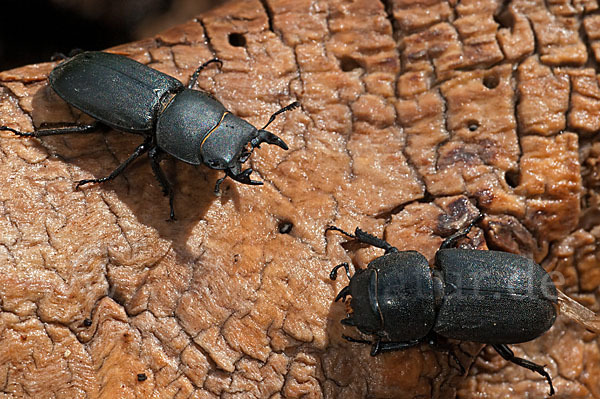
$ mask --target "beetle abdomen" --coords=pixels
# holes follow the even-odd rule
[[[539,336],[551,327],[556,317],[557,291],[549,276],[541,266],[526,258],[505,252],[452,249],[442,249],[436,253],[436,265],[442,273],[445,286],[445,294],[443,302],[439,309],[434,331],[449,338],[495,344],[509,344],[529,341]]]
[[[167,93],[181,90],[183,86],[179,80],[126,57],[102,52],[83,52],[65,61],[51,72],[49,79],[52,88],[68,103],[96,119],[116,129],[132,132],[148,131],[152,129],[161,98]]]

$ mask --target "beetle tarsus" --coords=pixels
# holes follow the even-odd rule
[[[547,381],[550,387],[550,397],[555,393],[551,378],[544,368],[544,366],[539,365],[530,361],[515,356],[512,350],[505,344],[492,344],[493,348],[506,360],[535,372],[546,378]]]

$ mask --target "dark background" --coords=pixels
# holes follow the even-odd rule
[[[69,53],[72,49],[98,50],[150,36],[161,31],[190,19],[198,14],[226,1],[224,0],[2,0],[0,7],[0,71],[28,64],[49,61],[54,53]]]

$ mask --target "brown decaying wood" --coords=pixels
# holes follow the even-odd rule
[[[507,363],[488,349],[476,358],[480,345],[462,343],[457,355],[466,366],[476,359],[467,377],[460,377],[452,359],[425,346],[371,358],[366,347],[343,341],[341,333],[356,333],[339,325],[346,309],[331,301],[346,280],[328,281],[328,271],[338,262],[351,261],[359,268],[381,253],[369,248],[341,245],[343,237],[323,234],[330,223],[350,231],[358,226],[390,241],[400,249],[416,249],[431,259],[443,238],[476,214],[476,206],[487,215],[483,222],[488,245],[533,257],[551,271],[562,290],[594,310],[598,311],[600,149],[596,133],[600,127],[600,89],[595,69],[600,52],[600,21],[596,1],[457,1],[418,0],[358,1],[251,0],[233,2],[155,37],[113,49],[185,81],[197,65],[217,55],[224,67],[204,71],[198,83],[238,115],[260,126],[276,109],[296,99],[303,105],[271,126],[290,146],[288,153],[267,145],[254,153],[250,163],[266,184],[260,188],[226,182],[224,195],[215,198],[211,189],[220,174],[207,168],[164,162],[176,186],[177,223],[167,223],[168,205],[146,162],[141,161],[112,183],[75,191],[74,180],[107,174],[134,149],[140,138],[112,132],[37,140],[17,138],[5,132],[0,137],[0,392],[11,397],[105,398],[152,397],[412,397],[542,397],[549,390],[542,377]],[[550,332],[535,341],[514,347],[516,354],[546,365],[561,397],[600,397],[600,354],[598,338],[560,317]],[[0,121],[27,132],[40,123],[86,119],[49,91],[45,78],[55,63],[46,63],[0,73]],[[243,34],[245,46],[230,45],[229,33]],[[280,223],[293,223],[290,234],[279,234]]]

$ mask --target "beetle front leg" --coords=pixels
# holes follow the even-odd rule
[[[492,347],[506,360],[513,363],[530,370],[535,372],[546,378],[547,381],[550,386],[550,397],[555,393],[554,389],[550,375],[546,371],[543,366],[537,364],[522,358],[516,357],[511,349],[505,344],[493,344]]]
[[[174,192],[172,188],[170,183],[166,177],[160,166],[160,161],[162,157],[163,153],[156,147],[152,147],[154,148],[150,149],[149,156],[151,162],[151,166],[155,176],[162,188],[164,195],[169,197],[170,215],[170,220],[176,220],[174,210]]]
[[[462,229],[454,233],[445,239],[441,244],[440,249],[444,249],[453,248],[458,241],[459,240],[467,236],[473,226],[483,218],[483,215],[480,214],[477,218],[472,221],[469,225]]]
[[[386,254],[392,252],[400,252],[397,248],[393,246],[386,241],[372,235],[364,231],[357,227],[355,231],[355,236],[335,226],[329,226],[326,228],[326,232],[332,230],[338,231],[347,236],[356,239],[361,242],[374,246],[378,248],[384,249]]]

